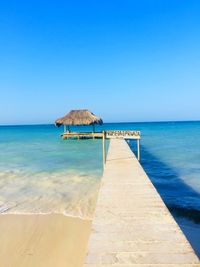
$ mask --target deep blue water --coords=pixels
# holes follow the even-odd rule
[[[11,210],[27,211],[34,206],[33,212],[37,212],[52,211],[51,207],[55,208],[58,212],[60,204],[63,208],[59,211],[82,216],[85,214],[89,214],[94,192],[102,174],[101,149],[101,140],[63,141],[58,137],[63,130],[56,128],[52,125],[41,125],[39,126],[12,126],[0,127],[0,208],[2,212]],[[174,217],[182,229],[198,255],[200,255],[200,122],[161,122],[159,123],[111,123],[96,127],[97,131],[103,129],[140,130],[142,135],[141,144],[141,163],[150,178]],[[130,141],[129,144],[132,150],[136,152],[135,141]],[[27,198],[32,198],[30,205],[25,204]],[[35,209],[38,205],[38,201],[41,201],[41,210]],[[84,131],[90,130],[90,127],[84,127]],[[75,127],[71,130],[83,130]],[[44,204],[51,199],[47,206]],[[55,203],[55,198],[60,200]]]

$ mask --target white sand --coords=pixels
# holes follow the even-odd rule
[[[81,267],[84,261],[86,248],[91,226],[91,221],[87,220],[83,220],[76,218],[67,217],[63,215],[52,214],[50,215],[0,215],[0,266],[5,267]]]

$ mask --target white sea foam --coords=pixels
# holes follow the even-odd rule
[[[91,219],[93,214],[98,190],[99,185],[99,181],[98,177],[78,174],[75,171],[65,172],[48,173],[46,172],[30,174],[18,171],[14,172],[6,172],[0,172],[0,214],[47,214],[58,213],[67,216],[77,217],[87,219]]]

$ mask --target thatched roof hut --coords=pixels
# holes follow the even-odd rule
[[[102,119],[98,117],[91,112],[87,110],[73,110],[63,117],[58,119],[55,121],[55,125],[59,127],[62,125],[82,125],[91,125],[100,124],[100,126],[103,122]]]

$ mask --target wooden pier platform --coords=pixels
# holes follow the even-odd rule
[[[101,132],[90,132],[82,133],[76,132],[78,133],[74,132],[69,132],[71,133],[66,132],[61,135],[61,136],[63,140],[73,138],[81,139],[84,138],[101,138],[103,137],[103,133]]]
[[[90,238],[84,267],[154,267],[195,267],[200,266],[199,261],[192,248],[184,235],[170,213],[143,169],[125,141],[121,139],[111,139],[105,168],[97,203],[95,215],[92,226],[92,230]]]

